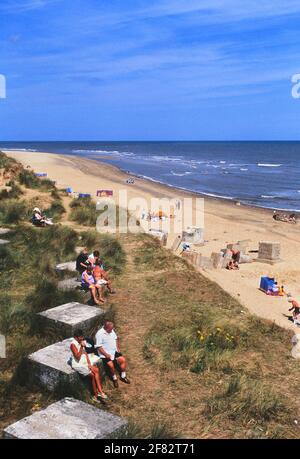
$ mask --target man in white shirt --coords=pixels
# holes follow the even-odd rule
[[[109,321],[105,321],[104,326],[96,332],[95,341],[96,341],[95,346],[101,359],[102,359],[103,363],[107,364],[112,376],[114,387],[118,388],[118,382],[116,374],[115,366],[116,362],[120,368],[121,375],[120,380],[127,384],[131,384],[126,375],[126,362],[125,357],[121,354],[120,350],[119,339],[115,332],[113,323]]]

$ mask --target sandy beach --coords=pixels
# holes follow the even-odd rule
[[[253,314],[268,319],[285,328],[296,331],[297,327],[284,316],[288,314],[289,305],[285,297],[268,297],[258,289],[261,275],[275,276],[279,284],[283,284],[288,292],[292,292],[295,297],[300,299],[300,287],[297,279],[300,268],[300,261],[296,255],[300,248],[300,234],[298,225],[292,225],[281,222],[275,222],[272,218],[272,211],[244,206],[236,206],[234,202],[225,201],[212,198],[205,198],[205,236],[206,244],[199,251],[205,256],[210,256],[211,252],[219,252],[226,244],[248,239],[250,250],[257,250],[259,241],[267,241],[280,242],[282,262],[273,266],[256,262],[241,265],[239,271],[230,271],[223,269],[201,269],[202,274],[215,281],[225,290],[240,301],[242,311],[247,309]],[[152,197],[181,198],[193,196],[187,192],[135,177],[135,183],[131,185],[126,183],[128,176],[117,168],[100,162],[76,157],[45,153],[16,151],[7,151],[6,153],[38,172],[46,172],[49,178],[56,181],[58,187],[72,187],[75,192],[89,193],[96,198],[96,189],[112,189],[116,195],[121,190],[127,190],[129,199],[137,197],[145,198],[149,202]]]

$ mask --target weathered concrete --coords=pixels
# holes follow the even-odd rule
[[[71,261],[69,262],[61,263],[56,266],[56,271],[63,272],[63,271],[67,271],[76,272],[76,261]]]
[[[0,228],[0,235],[3,235],[9,233],[11,230],[7,228]]]
[[[56,390],[59,386],[67,384],[76,384],[76,382],[80,376],[71,368],[70,363],[71,354],[70,345],[72,339],[67,339],[65,340],[46,347],[28,356],[26,362],[26,380],[29,387],[33,384],[36,384],[50,391]]]
[[[157,230],[152,228],[149,229],[149,234],[150,234],[155,237],[158,238],[162,245],[165,246],[167,245],[168,233],[161,230]]]
[[[127,420],[83,402],[72,398],[65,398],[53,404],[52,404],[45,409],[35,413],[11,425],[4,429],[4,438],[17,439],[91,439],[116,438],[128,429],[128,424]]]
[[[174,240],[171,247],[171,250],[175,252],[178,250],[180,245],[182,241],[182,236],[180,235],[178,235]]]
[[[222,252],[212,252],[211,257],[212,264],[214,269],[222,268],[223,266],[224,261],[224,257]]]
[[[104,315],[105,311],[97,307],[88,306],[77,302],[73,302],[65,304],[49,309],[38,314],[39,321],[42,329],[46,333],[48,329],[57,331],[57,335],[65,338],[73,336],[75,330],[79,328],[83,330],[84,333],[88,334]]]
[[[262,242],[259,242],[259,248],[258,257],[256,261],[264,263],[274,264],[281,261],[280,258],[280,253],[281,247],[279,242],[260,241]]]
[[[187,242],[195,244],[203,244],[204,242],[204,230],[203,228],[195,227],[191,227],[193,228],[188,228],[182,232],[182,240],[183,242]]]
[[[58,282],[58,289],[64,291],[71,291],[77,288],[79,288],[81,287],[81,283],[79,279],[77,278],[69,278],[71,279],[66,279]]]

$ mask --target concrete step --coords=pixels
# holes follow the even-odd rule
[[[64,291],[71,291],[77,289],[77,288],[80,289],[81,285],[81,281],[77,278],[69,278],[71,279],[66,279],[58,282],[58,289]]]
[[[105,312],[104,310],[98,307],[90,306],[76,302],[70,302],[42,312],[37,314],[41,329],[45,333],[54,331],[60,337],[65,338],[73,336],[76,329],[82,329],[85,334],[89,334],[95,326],[100,323],[100,319],[104,316]]]
[[[70,364],[71,353],[70,344],[73,338],[70,338],[41,349],[27,357],[24,368],[26,384],[29,388],[32,385],[37,385],[46,389],[49,391],[54,391],[59,388],[70,385],[76,385],[80,380],[79,374],[73,370]]]
[[[116,438],[126,432],[128,425],[127,420],[118,416],[112,414],[81,401],[71,398],[64,398],[42,410],[20,420],[4,429],[4,438],[11,439],[91,439]]]
[[[56,271],[61,272],[67,271],[76,272],[76,261],[70,261],[68,262],[61,263],[57,265],[56,266]]]
[[[9,233],[11,230],[7,228],[0,228],[0,235],[3,235]]]

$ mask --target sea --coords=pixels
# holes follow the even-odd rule
[[[172,141],[140,142],[124,141],[120,142],[102,141],[97,142],[79,141],[75,142],[0,142],[0,148],[5,150],[40,151],[88,158],[114,165],[133,175],[171,186],[217,198],[238,201],[248,205],[266,208],[300,212],[300,142],[271,141],[265,142],[230,142],[198,141],[184,142]]]

